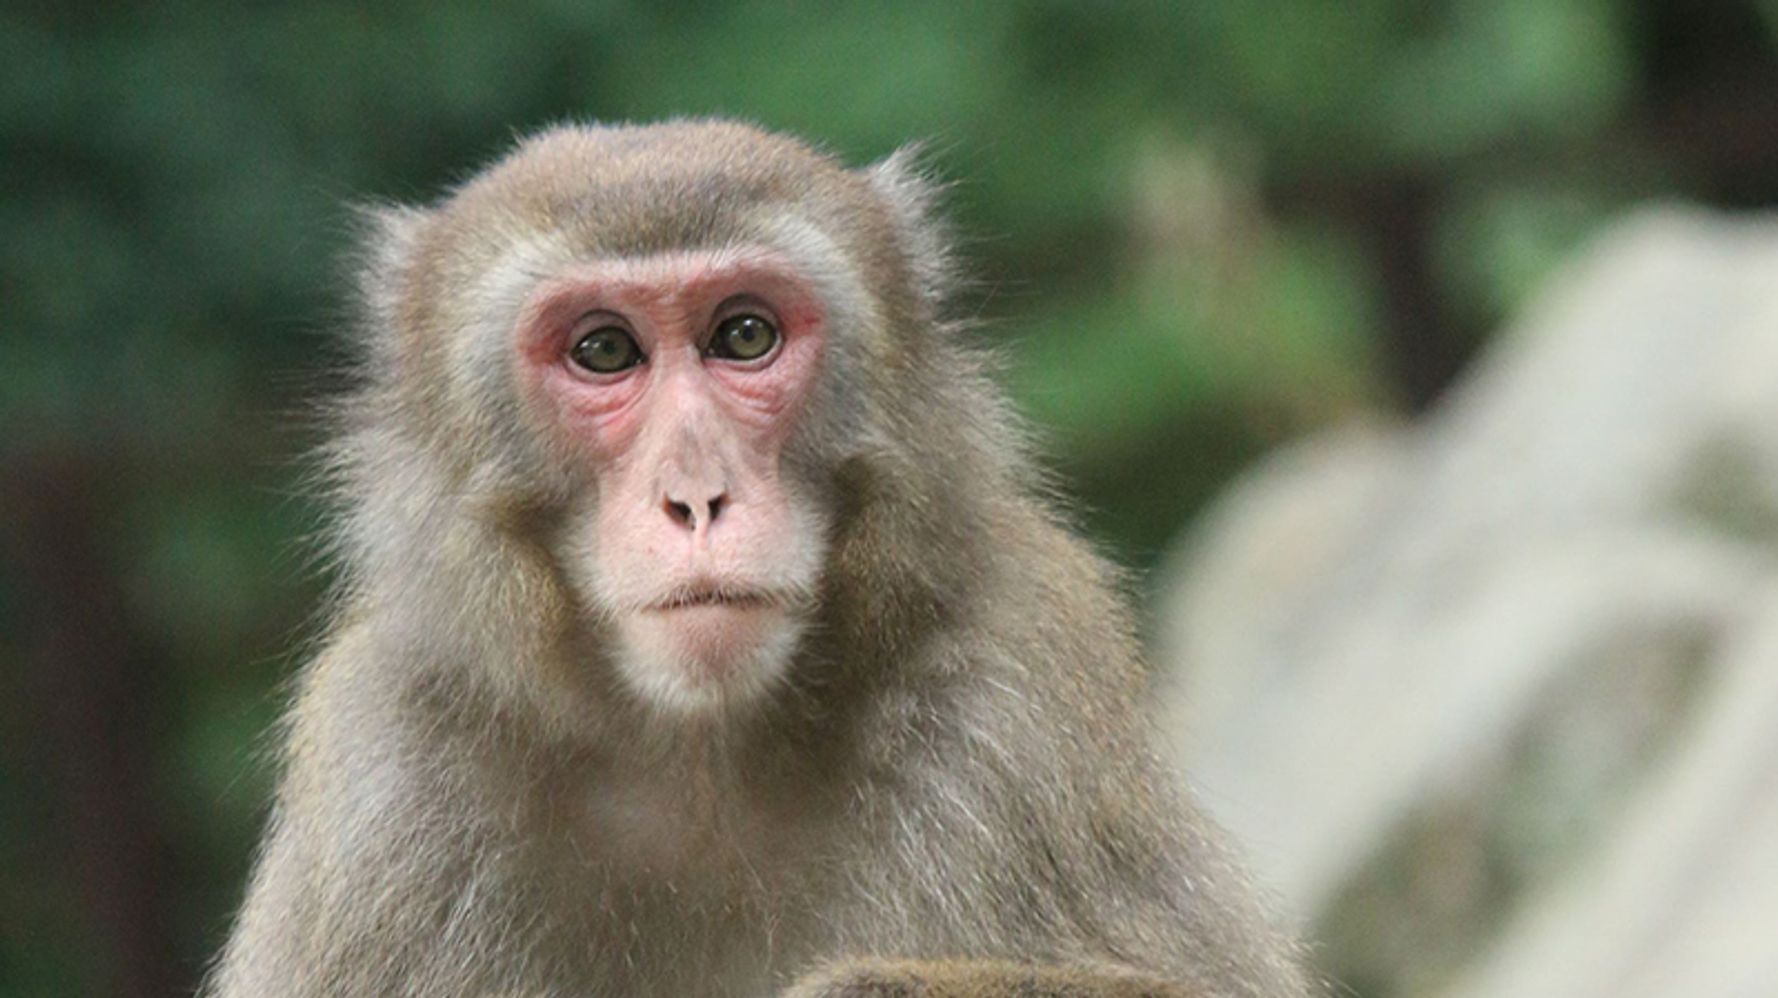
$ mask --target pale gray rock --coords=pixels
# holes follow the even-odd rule
[[[1736,995],[1777,993],[1778,893],[1778,636],[1778,429],[1778,225],[1666,208],[1622,223],[1552,282],[1547,292],[1421,425],[1338,429],[1279,454],[1238,483],[1175,553],[1157,607],[1158,658],[1172,667],[1175,743],[1213,812],[1236,834],[1289,909],[1324,938],[1328,969],[1363,995],[1442,995],[1478,998],[1637,994]]]

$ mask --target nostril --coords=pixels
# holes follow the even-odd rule
[[[706,528],[716,520],[730,504],[729,496],[724,492],[697,506],[667,497],[663,498],[662,508],[666,515],[679,527],[695,531],[701,527]],[[700,523],[700,514],[705,518]]]

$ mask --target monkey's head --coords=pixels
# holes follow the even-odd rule
[[[730,123],[684,122],[642,127],[564,127],[535,136],[433,208],[380,210],[367,289],[372,318],[371,379],[350,461],[384,466],[366,477],[406,484],[365,488],[390,509],[358,519],[364,560],[420,560],[459,586],[446,599],[501,602],[580,635],[628,693],[667,712],[704,712],[759,700],[784,676],[818,610],[846,530],[845,469],[873,461],[877,475],[920,477],[918,467],[888,468],[900,434],[921,434],[936,448],[961,431],[923,412],[968,365],[937,327],[945,254],[924,215],[929,192],[900,157],[854,172],[792,140]],[[539,577],[477,563],[487,544],[456,538],[490,528],[536,555]]]

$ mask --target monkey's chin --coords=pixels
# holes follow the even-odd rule
[[[624,615],[617,624],[621,650],[617,663],[626,681],[647,702],[670,712],[690,714],[728,711],[759,702],[783,679],[802,631],[801,621],[784,607],[773,604],[712,604],[643,610]]]

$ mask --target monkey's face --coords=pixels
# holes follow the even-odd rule
[[[551,436],[593,487],[568,524],[566,562],[593,611],[612,625],[618,669],[637,694],[670,710],[703,710],[755,700],[783,674],[800,635],[825,554],[826,526],[817,506],[787,471],[784,456],[823,368],[828,315],[817,289],[782,256],[762,247],[604,259],[573,266],[534,287],[516,326],[515,345],[525,396]]]

